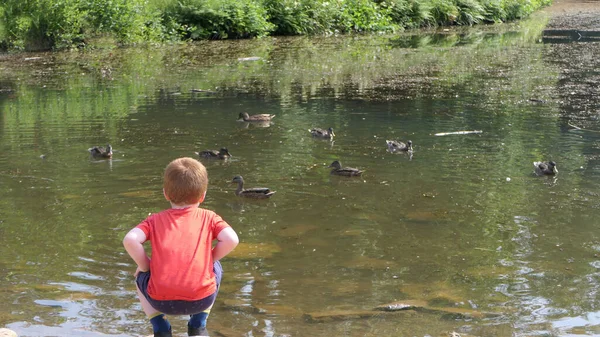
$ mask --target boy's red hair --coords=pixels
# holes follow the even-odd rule
[[[194,158],[184,157],[173,160],[165,169],[163,183],[164,192],[169,201],[177,205],[183,205],[194,204],[200,202],[206,192],[208,183],[208,177],[206,167]]]

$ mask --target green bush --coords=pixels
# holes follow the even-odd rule
[[[275,27],[274,34],[279,35],[294,35],[334,33],[335,29],[335,25],[333,21],[335,16],[335,12],[339,10],[332,2],[317,1],[311,0],[265,0],[264,5],[268,13],[269,20]]]
[[[389,15],[392,21],[393,22],[404,28],[416,28],[425,26],[429,26],[432,22],[431,9],[431,5],[429,1],[409,0],[390,0],[378,3],[382,6],[389,9]]]
[[[84,40],[100,34],[110,34],[116,37],[119,42],[128,43],[143,41],[154,40],[161,38],[161,31],[151,24],[159,20],[155,13],[150,13],[145,9],[146,1],[142,0],[62,0],[58,1],[44,0],[4,0],[0,14],[0,23],[4,28],[4,41],[14,48],[19,49],[33,50],[70,47],[84,44]]]
[[[335,17],[337,30],[341,32],[366,32],[389,31],[396,30],[389,15],[390,10],[379,6],[374,2],[370,0],[347,0],[338,2],[337,6],[341,6]]]
[[[5,0],[0,14],[2,14],[2,24],[5,28],[5,37],[8,44],[15,48],[32,50],[47,49],[57,45],[61,46],[68,41],[78,41],[82,39],[81,28],[82,17],[77,10],[77,5],[75,0],[67,0],[55,3],[54,2],[39,0]]]
[[[275,33],[286,35],[313,34],[328,34],[352,32],[365,32],[394,31],[398,27],[393,21],[390,15],[392,11],[388,6],[381,6],[377,3],[370,0],[333,0],[329,1],[317,0],[265,0],[264,4],[267,9],[270,20],[276,27]]]
[[[78,11],[83,14],[85,25],[85,29],[89,34],[85,35],[104,34],[112,34],[121,42],[129,43],[145,41],[153,41],[163,39],[163,27],[158,25],[160,21],[159,13],[149,8],[146,0],[78,0]]]
[[[471,25],[476,24],[482,22],[485,18],[485,7],[480,3],[475,0],[456,0],[456,5],[458,9],[459,14],[456,20],[456,23],[462,25]]]
[[[164,22],[168,29],[176,31],[185,39],[210,39],[243,38],[262,36],[268,35],[275,27],[267,19],[267,12],[264,7],[254,0],[182,0],[163,4],[162,15]]]
[[[502,22],[524,18],[540,7],[549,4],[552,0],[1,0],[0,5],[0,50],[11,49],[33,50],[84,46],[95,37],[109,37],[108,41],[126,44],[142,42],[194,39],[214,39],[259,37],[272,34],[279,35],[329,34],[355,32],[388,32],[400,29],[437,25],[469,25],[485,22]]]

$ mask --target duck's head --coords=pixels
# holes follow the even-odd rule
[[[334,132],[332,127],[329,127],[328,129],[328,133],[329,132],[331,136],[335,136]]]
[[[241,112],[239,115],[239,119],[245,119],[249,118],[249,114],[245,112]]]
[[[112,146],[109,144],[107,144],[106,148],[106,152],[108,155],[112,155]]]
[[[340,169],[342,168],[341,162],[337,160],[333,162],[327,167],[331,168]]]
[[[229,152],[227,148],[221,148],[219,152],[220,155],[226,155],[230,157],[232,156]]]
[[[551,161],[548,163],[551,168],[554,168],[556,165],[557,164],[553,161]]]
[[[235,176],[232,181],[232,183],[241,183],[239,182],[243,183],[244,182],[242,176],[238,175],[239,176]]]
[[[407,141],[408,149],[412,151],[413,148],[412,145],[413,144],[411,140],[409,140]]]

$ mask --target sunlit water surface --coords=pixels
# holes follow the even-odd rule
[[[208,326],[214,336],[441,336],[453,331],[469,336],[566,336],[600,334],[599,279],[600,108],[598,97],[598,44],[540,44],[540,27],[533,23],[497,31],[488,29],[404,37],[344,37],[213,42],[189,46],[57,54],[26,54],[0,58],[0,271],[0,324],[26,336],[138,336],[152,333],[134,295],[134,265],[120,244],[124,234],[148,215],[168,207],[161,190],[161,172],[170,160],[206,149],[228,148],[234,157],[227,161],[204,161],[211,181],[204,206],[222,215],[238,232],[242,244],[224,261],[224,281]],[[367,315],[376,306],[402,300],[421,300],[430,307],[455,308],[482,315],[457,320],[432,311]],[[268,201],[255,201],[236,198],[231,178],[242,174],[248,187],[265,186],[278,192]],[[366,171],[360,179],[331,176],[327,167],[334,160]],[[236,122],[239,112],[277,114],[269,127]],[[539,160],[556,160],[560,173],[555,177],[535,177],[532,162]],[[413,156],[386,152],[385,139],[413,140]],[[111,143],[116,151],[113,160],[91,160],[87,148]],[[307,129],[334,127],[335,142],[312,139]],[[185,317],[172,317],[176,336],[185,334]],[[479,134],[434,136],[438,133],[481,129]],[[343,313],[325,321],[314,321],[318,313]],[[257,62],[237,59],[251,56],[261,57]],[[353,310],[361,315],[343,315]]]

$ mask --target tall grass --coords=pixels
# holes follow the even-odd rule
[[[97,37],[109,37],[119,44],[129,44],[142,42],[262,37],[268,35],[288,35],[331,34],[355,32],[392,32],[408,28],[447,25],[467,25],[502,22],[524,18],[540,7],[550,4],[551,0],[3,0],[0,4],[0,49],[20,49],[30,50],[86,46]]]

